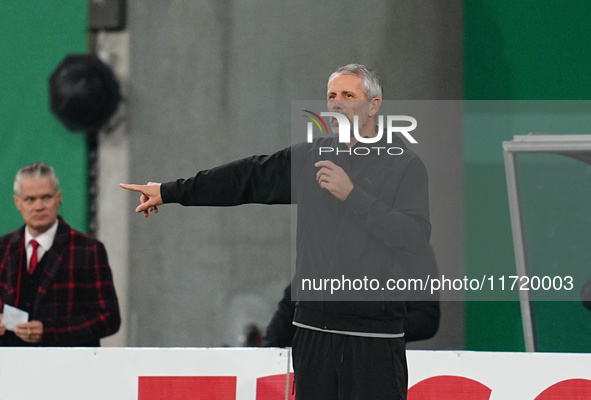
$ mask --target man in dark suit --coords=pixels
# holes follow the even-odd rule
[[[58,214],[62,198],[58,179],[52,167],[42,163],[34,163],[23,167],[16,175],[14,185],[14,201],[25,222],[24,227],[0,237],[0,311],[7,305],[21,309],[29,314],[29,322],[19,323],[13,331],[6,329],[0,313],[0,346],[100,346],[100,338],[116,333],[120,326],[119,308],[105,249],[102,243],[72,229]]]

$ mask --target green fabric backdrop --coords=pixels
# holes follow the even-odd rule
[[[5,0],[0,3],[0,24],[3,34],[0,43],[0,207],[0,233],[3,234],[22,225],[22,219],[13,202],[13,177],[21,166],[31,162],[42,161],[53,166],[60,179],[64,197],[60,213],[75,229],[86,231],[86,217],[87,155],[85,139],[82,134],[69,132],[49,111],[48,80],[50,74],[67,54],[87,52],[86,21],[86,1],[40,0]]]

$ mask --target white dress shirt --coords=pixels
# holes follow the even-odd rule
[[[55,223],[45,232],[41,234],[34,238],[29,231],[28,227],[26,227],[25,232],[25,247],[27,255],[27,270],[29,269],[29,265],[32,254],[33,248],[30,242],[34,239],[39,243],[37,250],[37,256],[39,261],[41,260],[46,251],[50,249],[52,245],[57,231],[58,225],[58,220],[56,219]]]

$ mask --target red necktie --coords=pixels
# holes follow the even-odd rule
[[[39,243],[35,240],[31,240],[30,243],[33,247],[33,251],[30,259],[29,268],[29,274],[32,275],[38,263],[37,249],[39,245]]]

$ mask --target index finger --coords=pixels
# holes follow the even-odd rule
[[[118,185],[123,188],[129,190],[140,192],[142,192],[147,185],[128,184],[125,184],[121,183]]]
[[[335,166],[337,165],[332,162],[333,161],[325,160],[321,160],[323,161],[319,161],[314,164],[315,167],[325,167],[329,169],[331,169]]]

